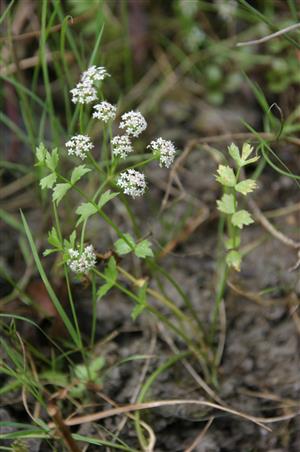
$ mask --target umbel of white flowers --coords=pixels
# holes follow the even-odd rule
[[[147,128],[147,123],[144,117],[140,112],[136,111],[129,111],[131,112],[124,113],[121,117],[120,128],[126,130],[126,134],[130,136],[137,137]]]
[[[95,82],[105,80],[103,79],[110,76],[104,67],[92,66],[82,74],[80,81],[76,86],[76,87],[71,90],[70,91],[72,95],[72,103],[87,104],[97,99],[97,94],[96,89],[94,85]]]
[[[78,249],[72,249],[72,248],[68,250],[69,255],[69,259],[67,260],[67,264],[71,270],[75,273],[80,274],[87,274],[96,264],[96,256],[94,250],[93,245],[87,245],[82,252]]]
[[[88,152],[92,150],[94,146],[89,136],[85,135],[81,135],[80,134],[73,136],[70,140],[66,142],[65,146],[67,147],[67,151],[70,156],[74,155],[82,159],[83,160],[85,159]]]
[[[117,108],[113,105],[106,101],[102,101],[101,103],[94,105],[93,110],[94,108],[93,118],[101,120],[104,122],[108,122],[115,119],[116,118],[116,114]]]
[[[128,135],[124,135],[120,136],[115,136],[112,140],[111,142],[113,150],[113,154],[115,157],[126,158],[128,154],[133,152],[134,150],[131,143],[130,139]]]
[[[133,169],[128,169],[120,174],[116,184],[122,189],[124,193],[133,197],[133,198],[141,196],[144,194],[146,187],[145,177],[143,173],[140,172]]]
[[[151,141],[151,143],[146,147],[150,148],[155,156],[159,157],[160,167],[164,166],[168,168],[170,167],[170,166],[173,162],[176,154],[176,150],[174,144],[169,140],[164,140],[164,139],[160,137],[155,140]]]

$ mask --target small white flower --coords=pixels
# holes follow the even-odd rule
[[[104,67],[97,67],[94,65],[90,67],[85,71],[84,71],[81,77],[81,82],[85,82],[87,81],[91,83],[91,84],[96,81],[101,81],[105,78],[111,76],[109,75]]]
[[[115,119],[116,115],[117,108],[113,105],[108,102],[104,101],[101,102],[101,103],[94,105],[93,109],[95,110],[93,114],[93,118],[94,118],[107,122]]]
[[[81,253],[78,249],[72,249],[72,248],[68,250],[69,255],[69,259],[67,260],[67,264],[71,270],[75,273],[82,274],[80,273],[87,274],[96,264],[96,256],[94,250],[93,245],[87,245]]]
[[[131,112],[124,113],[121,117],[121,119],[120,128],[125,129],[127,134],[134,137],[138,137],[146,128],[147,127],[147,123],[145,119],[141,113],[140,112],[130,111]]]
[[[82,159],[82,160],[86,158],[87,153],[92,150],[94,146],[89,136],[83,135],[78,134],[78,135],[73,136],[70,140],[66,142],[65,146],[67,147],[67,151],[70,156],[74,155]]]
[[[71,90],[70,91],[72,95],[72,102],[76,104],[76,103],[83,104],[87,104],[94,101],[95,100],[97,100],[97,94],[96,90],[90,81],[86,80],[87,81],[80,81],[76,86],[76,87]]]
[[[167,140],[164,140],[164,139],[160,137],[155,140],[151,141],[150,145],[146,146],[149,148],[153,151],[154,156],[159,156],[160,166],[164,166],[168,168],[173,162],[176,154],[176,150],[174,145],[171,141]]]
[[[124,193],[133,197],[134,198],[143,195],[146,188],[145,175],[133,169],[129,169],[122,173],[121,173],[117,181],[117,185],[122,188]]]
[[[115,136],[112,140],[111,142],[113,150],[113,155],[116,157],[126,158],[128,154],[133,152],[134,151],[129,137],[128,135],[123,135],[121,136]]]

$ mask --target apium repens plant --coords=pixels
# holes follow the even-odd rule
[[[49,151],[42,142],[36,150],[36,157],[41,176],[40,185],[43,190],[51,189],[55,216],[55,224],[49,233],[48,240],[51,247],[44,252],[45,256],[57,252],[62,255],[61,263],[78,277],[92,279],[94,288],[100,279],[104,282],[94,294],[98,300],[106,294],[108,290],[117,284],[117,268],[115,255],[122,256],[131,252],[141,259],[154,256],[148,239],[136,240],[128,233],[123,233],[104,208],[111,200],[119,196],[126,209],[130,209],[129,203],[124,200],[124,195],[134,198],[143,196],[147,189],[145,174],[136,169],[156,160],[162,166],[169,167],[175,158],[176,150],[173,143],[160,137],[151,141],[147,148],[146,160],[141,159],[135,164],[126,163],[126,159],[134,153],[134,141],[147,127],[147,121],[139,111],[130,111],[122,114],[119,124],[120,133],[113,136],[112,125],[117,116],[117,107],[103,99],[102,84],[103,80],[110,76],[104,67],[92,66],[82,74],[80,81],[71,91],[72,101],[79,110],[78,132],[65,142],[65,151],[56,149]],[[85,243],[86,224],[90,217],[98,214],[113,229],[118,238],[113,247],[113,251],[104,272],[97,270],[97,251],[92,243]],[[76,209],[78,220],[69,238],[63,238],[57,208],[70,190],[74,190],[81,196],[83,201]],[[92,138],[87,134],[88,127],[87,122],[99,121],[103,124],[101,161],[96,161],[93,155],[94,145]],[[92,171],[96,171],[100,182],[95,193],[91,196],[82,187],[81,179]],[[60,161],[63,154],[76,164],[69,175],[62,174]],[[144,299],[145,290],[141,290],[135,300],[140,304],[133,312],[134,318],[142,312],[141,305],[145,306]],[[89,104],[94,103],[92,114]],[[80,239],[77,235],[81,226]]]
[[[240,236],[241,231],[244,227],[254,222],[250,213],[245,209],[240,209],[238,195],[241,194],[245,196],[254,191],[256,187],[256,182],[252,179],[248,179],[240,180],[241,172],[242,168],[252,163],[256,162],[259,158],[258,156],[251,157],[254,148],[247,143],[243,145],[241,153],[237,146],[232,143],[228,148],[229,153],[236,164],[237,169],[235,170],[231,167],[227,165],[219,165],[217,171],[216,180],[223,186],[223,195],[217,202],[218,210],[222,212],[226,217],[227,231],[228,237],[225,242],[225,246],[227,250],[226,258],[226,262],[229,267],[233,267],[235,270],[240,271],[242,256],[240,250],[241,237]]]

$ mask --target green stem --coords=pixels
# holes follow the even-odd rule
[[[92,274],[92,319],[91,334],[91,338],[90,343],[91,349],[93,348],[95,340],[96,327],[97,317],[97,296],[96,285],[95,276],[96,275]]]

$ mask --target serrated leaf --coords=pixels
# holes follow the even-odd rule
[[[106,283],[105,283],[98,289],[97,294],[98,298],[100,299],[104,297],[109,291],[113,286],[113,284],[109,282],[108,282]]]
[[[48,188],[52,188],[56,181],[57,177],[55,173],[52,173],[44,177],[40,180],[40,185],[42,189]]]
[[[228,166],[223,165],[219,165],[219,166],[217,170],[218,175],[216,176],[216,180],[224,186],[233,187],[235,186],[236,182],[236,180],[234,172],[232,168]]]
[[[153,252],[151,248],[151,242],[150,244],[149,240],[143,240],[143,241],[139,243],[135,246],[134,253],[136,256],[143,259],[147,257],[153,257]]]
[[[75,376],[80,380],[81,380],[85,381],[89,379],[89,376],[88,371],[85,365],[79,364],[75,366],[74,369]]]
[[[55,186],[53,192],[53,201],[55,201],[58,205],[60,202],[66,194],[71,187],[72,186],[68,183],[60,183]]]
[[[251,155],[254,150],[252,146],[251,146],[247,143],[246,142],[243,146],[242,151],[242,159],[243,163],[242,166],[245,166],[255,162],[259,159],[259,156],[253,157],[249,159],[248,157]]]
[[[242,160],[247,161],[248,157],[250,156],[254,149],[253,148],[249,143],[244,143],[243,147],[242,148]]]
[[[230,155],[235,161],[239,167],[242,166],[242,160],[241,160],[239,148],[233,143],[228,147],[228,150]]]
[[[218,211],[219,210],[226,214],[233,214],[235,211],[235,203],[234,196],[231,194],[224,194],[221,199],[222,200],[217,200]]]
[[[135,243],[133,238],[132,238],[130,234],[127,233],[123,236],[127,239],[127,243],[123,238],[118,239],[114,244],[115,249],[118,255],[123,255],[127,254],[132,251],[135,247]],[[128,245],[131,244],[131,246]]]
[[[97,376],[98,371],[102,369],[103,368],[105,364],[105,360],[104,357],[100,356],[92,360],[90,364],[89,365],[89,369],[91,373],[92,380],[94,380]]]
[[[89,202],[85,203],[82,203],[76,210],[76,214],[80,215],[80,217],[78,220],[76,225],[78,225],[82,222],[85,221],[91,216],[97,212],[97,207],[93,204]]]
[[[80,165],[76,167],[75,167],[73,171],[72,170],[71,180],[71,184],[73,184],[73,185],[79,181],[85,174],[91,171],[91,169],[86,167],[85,165]]]
[[[233,267],[236,271],[240,271],[241,262],[242,258],[240,253],[239,252],[235,250],[231,250],[227,255],[226,258],[226,262],[229,267]]]
[[[134,322],[136,320],[138,316],[140,316],[146,307],[146,305],[138,304],[137,303],[131,313],[131,317]]]
[[[74,230],[71,234],[69,238],[69,242],[72,248],[76,247],[75,246],[76,236],[76,230]]]
[[[256,181],[251,179],[247,179],[245,180],[240,182],[235,186],[235,190],[243,194],[243,195],[247,195],[249,193],[253,192],[256,188]]]
[[[48,243],[54,247],[55,248],[61,248],[61,244],[58,233],[55,227],[52,227],[51,231],[49,231],[48,236]]]
[[[246,225],[248,225],[252,223],[254,223],[254,221],[251,216],[249,212],[245,210],[240,210],[233,214],[232,218],[231,216],[231,221],[233,225],[241,229]]]
[[[110,281],[115,282],[117,278],[118,273],[117,270],[117,266],[115,258],[112,256],[109,260],[106,268],[104,274],[105,272],[105,277]]]
[[[113,287],[116,281],[118,273],[117,270],[116,261],[114,257],[110,257],[107,267],[105,269],[104,273],[106,281],[98,290],[97,293],[98,297],[101,298],[106,295],[109,290]]]
[[[100,209],[108,202],[112,199],[116,197],[119,193],[117,192],[111,192],[111,190],[107,190],[106,192],[102,194],[98,202],[98,206]]]
[[[43,163],[45,159],[47,151],[47,150],[44,144],[42,143],[40,143],[38,147],[36,149],[36,157],[39,163]]]
[[[69,238],[69,240],[65,239],[64,239],[63,243],[66,250],[67,251],[71,248],[75,249],[76,235],[76,230],[74,230],[71,234]],[[68,256],[68,253],[67,254]]]
[[[55,148],[51,153],[47,152],[46,155],[45,163],[49,170],[53,171],[53,173],[56,169],[58,164],[59,158],[59,156],[57,148]]]

